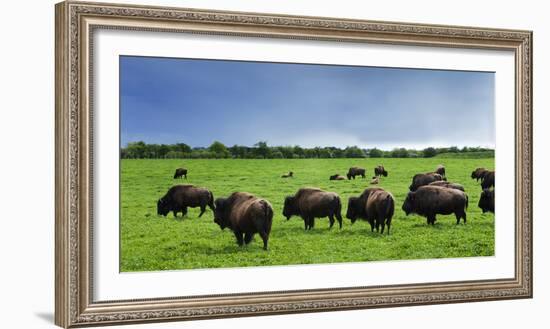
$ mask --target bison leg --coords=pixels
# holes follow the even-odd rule
[[[254,235],[254,233],[245,233],[244,238],[244,242],[245,244],[249,244],[251,242]]]
[[[389,235],[390,234],[390,230],[391,222],[389,221],[388,220],[386,224],[387,226],[387,234]]]
[[[385,224],[383,216],[382,218],[379,218],[378,222],[379,222],[381,226],[381,230],[380,233],[383,234],[385,229]]]
[[[463,218],[464,220],[464,224],[466,224],[466,213],[463,211],[455,213],[455,215],[457,219],[457,226],[460,222],[460,219]]]
[[[237,240],[237,244],[240,246],[244,245],[243,244],[243,236],[241,232],[239,231],[235,231],[234,234]]]
[[[315,222],[315,218],[313,217],[312,216],[309,220],[309,228],[310,230],[314,228]]]
[[[435,223],[435,219],[436,221],[435,215],[428,215],[427,218],[427,223],[430,224],[434,225]]]
[[[200,218],[204,213],[206,209],[206,206],[205,205],[201,205],[200,208],[200,213],[198,217]]]
[[[267,251],[268,245],[269,234],[267,232],[261,231],[259,233],[263,241],[263,249]]]
[[[329,219],[330,223],[329,228],[330,230],[333,226],[335,221],[334,218],[334,216],[333,215],[329,215]]]
[[[342,217],[340,213],[338,213],[340,212],[336,213],[336,217],[339,223],[339,229],[342,229]]]
[[[177,218],[177,213],[178,211],[177,210],[173,210],[174,219],[175,218]]]

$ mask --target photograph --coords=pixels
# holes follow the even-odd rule
[[[120,272],[130,272],[349,263],[495,256],[495,72],[325,64],[120,55],[119,59],[120,173]]]

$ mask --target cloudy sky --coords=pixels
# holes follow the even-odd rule
[[[429,146],[474,146],[495,147],[494,73],[344,66],[177,59],[122,56],[120,62],[121,145],[141,140],[147,143],[170,143],[182,142],[192,146],[208,146],[216,139],[229,146],[236,144],[250,146],[259,141],[267,141],[269,145],[334,146],[342,147],[354,145],[367,148],[391,149],[395,147],[422,148]]]

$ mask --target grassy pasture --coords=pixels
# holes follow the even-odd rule
[[[124,272],[226,267],[376,261],[381,260],[420,259],[483,256],[494,256],[494,214],[481,214],[477,205],[481,190],[478,183],[470,178],[471,171],[477,167],[494,168],[494,159],[290,159],[250,160],[230,159],[208,160],[121,160],[121,192],[120,245],[121,251],[120,270]],[[213,221],[213,213],[209,210],[199,219],[199,208],[190,208],[186,217],[174,219],[171,213],[165,218],[156,214],[156,202],[172,185],[185,183],[209,188],[216,197],[226,196],[235,191],[247,191],[270,201],[275,213],[268,251],[262,250],[261,240],[257,234],[251,244],[238,248],[231,230],[222,231]],[[436,226],[427,226],[425,218],[415,215],[405,216],[401,208],[413,175],[420,172],[432,171],[440,163],[445,165],[449,181],[463,184],[469,197],[468,223],[457,225],[454,215],[444,216],[438,215]],[[368,222],[359,221],[352,225],[345,217],[348,197],[359,194],[367,187],[375,165],[381,163],[388,171],[390,176],[382,178],[380,186],[391,192],[397,201],[390,236],[371,233]],[[302,220],[295,216],[288,221],[281,215],[284,197],[305,186],[313,186],[338,193],[342,199],[344,223],[340,231],[336,224],[332,230],[328,230],[328,219],[317,219],[314,230],[306,232]],[[354,165],[367,168],[368,178],[348,181],[329,181],[328,176],[337,173],[345,175],[349,167]],[[172,179],[176,167],[186,167],[189,171],[188,180]],[[295,178],[283,179],[279,176],[289,171],[294,171]]]

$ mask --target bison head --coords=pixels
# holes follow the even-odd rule
[[[482,212],[485,213],[495,206],[491,207],[492,202],[494,206],[494,192],[487,189],[484,189],[481,194],[478,206],[481,210],[482,208]]]
[[[349,181],[350,179],[351,181],[351,174],[349,171],[346,175]]]
[[[352,224],[357,220],[359,213],[358,215],[358,210],[360,206],[359,203],[359,198],[355,197],[350,197],[348,201],[348,205],[346,214],[346,218],[350,219]]]
[[[215,200],[214,218],[214,222],[219,225],[222,230],[229,226],[228,222],[225,220],[224,216],[224,212],[226,207],[227,199],[225,198],[219,198]]]
[[[405,213],[407,216],[414,211],[415,193],[413,192],[409,192],[403,204],[402,209]]]
[[[287,196],[285,199],[283,211],[283,217],[284,215],[287,219],[288,221],[291,217],[291,216],[296,214],[295,206],[294,203],[294,199],[296,199],[292,196]]]
[[[160,215],[165,216],[170,212],[170,208],[169,203],[164,199],[162,198],[158,200],[157,205],[157,214]]]

